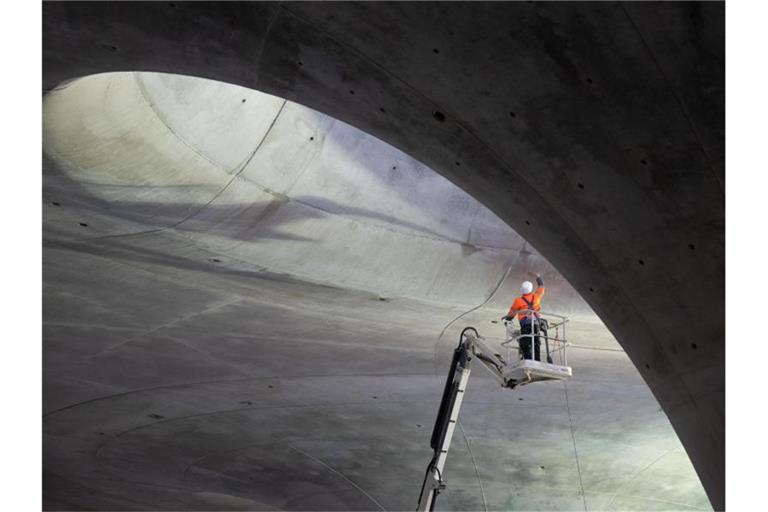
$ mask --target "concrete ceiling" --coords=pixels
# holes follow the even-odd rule
[[[589,304],[585,307],[562,279],[560,289],[576,317],[594,309],[640,372],[630,369],[622,352],[592,350],[580,363],[584,377],[581,389],[533,386],[522,395],[481,396],[466,422],[467,474],[457,477],[446,500],[454,508],[650,508],[647,501],[627,504],[615,500],[659,498],[663,481],[693,482],[667,489],[666,507],[698,506],[695,479],[685,477],[688,460],[644,474],[650,453],[677,453],[665,418],[653,419],[644,379],[683,444],[715,509],[724,506],[724,274],[723,3],[607,4],[372,4],[45,3],[44,8],[44,87],[49,91],[66,80],[107,71],[157,71],[211,78],[278,95],[347,122],[403,151],[457,184],[526,239],[511,243],[489,211],[464,225],[467,208],[477,208],[460,194],[440,206],[414,207],[435,185],[403,198],[393,211],[378,193],[364,198],[342,170],[299,150],[294,161],[236,141],[225,147],[206,140],[205,121],[176,124],[166,109],[165,126],[142,124],[142,111],[108,105],[112,92],[96,96],[106,117],[58,117],[45,136],[45,275],[46,461],[51,507],[82,508],[89,495],[104,508],[308,508],[314,498],[319,508],[410,508],[403,480],[423,470],[414,466],[420,438],[408,429],[427,428],[433,415],[442,366],[460,321],[489,323],[509,296],[505,277],[531,269],[527,242],[548,259]],[[286,183],[248,180],[249,165],[260,160],[283,180],[309,160],[323,169],[288,208],[280,202]],[[497,457],[528,440],[508,425],[526,414],[532,430],[551,431],[524,457]],[[319,120],[286,128],[291,136],[332,137],[333,122]],[[344,155],[365,163],[380,151],[352,146],[342,137],[328,163]],[[608,349],[611,336],[585,319],[581,334]],[[386,252],[392,238],[375,230],[410,234],[407,250]],[[188,154],[163,144],[171,126],[193,151]],[[356,270],[374,262],[368,271],[340,273],[332,258],[346,254]],[[377,170],[380,190],[392,188],[389,162]],[[356,230],[361,246],[327,244]],[[259,116],[250,134],[267,133],[269,116]],[[430,283],[419,265],[440,258]],[[52,93],[46,102],[86,84],[84,79]],[[397,300],[366,300],[379,288]],[[64,136],[85,119],[79,139]],[[171,93],[145,105],[170,105]],[[137,489],[155,485],[147,498],[137,498]],[[201,159],[219,167],[218,173],[205,171]],[[97,490],[86,479],[100,478]]]

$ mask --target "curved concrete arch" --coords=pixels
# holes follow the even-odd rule
[[[722,3],[617,4],[302,4],[112,3],[108,4],[46,3],[44,7],[44,87],[51,88],[65,80],[106,71],[154,71],[199,76],[242,85],[293,100],[349,123],[401,149],[459,185],[530,241],[580,292],[620,342],[666,412],[689,455],[715,508],[724,508],[724,149],[723,134],[724,48]]]
[[[392,147],[341,122],[291,102],[251,90],[201,79],[149,73],[112,73],[82,78],[46,96],[43,108],[45,156],[62,169],[67,188],[80,187],[90,202],[106,203],[105,213],[116,223],[91,223],[87,240],[128,236],[154,230],[182,231],[197,244],[275,272],[283,272],[302,279],[389,296],[407,297],[470,307],[482,302],[511,268],[524,275],[528,264],[546,273],[553,296],[550,307],[572,315],[594,315],[575,291],[513,230],[446,179]],[[66,234],[68,219],[51,218],[48,224]]]

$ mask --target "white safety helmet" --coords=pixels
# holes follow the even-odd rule
[[[524,281],[521,286],[521,294],[525,295],[526,294],[530,294],[533,290],[533,284],[529,281]]]

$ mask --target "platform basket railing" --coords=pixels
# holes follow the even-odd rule
[[[527,310],[518,310],[512,321],[505,321],[506,333],[506,340],[500,344],[506,348],[506,360],[510,362],[523,358],[523,353],[520,342],[527,338],[531,340],[531,356],[535,359],[535,336],[539,338],[541,343],[540,354],[541,361],[568,367],[567,352],[566,324],[570,320],[565,316],[542,311]],[[533,333],[522,334],[519,322],[519,315],[538,323],[538,333],[534,328]]]

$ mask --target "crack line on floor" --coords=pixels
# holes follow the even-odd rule
[[[186,321],[201,315],[203,315],[240,302],[242,299],[239,297],[233,300],[221,303],[209,307],[201,311],[194,312],[180,316],[140,334],[135,335],[118,343],[105,348],[93,355],[86,358],[83,362],[89,361],[132,342],[150,335],[162,329],[171,327],[180,322]],[[177,342],[182,345],[195,351],[202,354],[207,357],[211,356],[183,342]]]
[[[351,378],[368,377],[372,378],[393,377],[413,377],[418,376],[431,377],[431,374],[421,373],[385,373],[375,374],[367,373],[365,374],[350,374],[330,375],[316,374],[310,375],[276,376],[250,377],[230,379],[220,379],[204,381],[195,381],[155,386],[150,387],[133,389],[121,392],[89,399],[62,407],[49,412],[43,415],[43,419],[64,411],[99,401],[123,397],[134,394],[179,388],[205,385],[231,383],[239,383],[263,380],[267,381],[296,379],[300,380],[311,379],[338,378]]]
[[[478,482],[484,507],[485,512],[488,512],[488,507],[482,481],[476,461],[469,442],[468,438],[461,422],[457,420],[457,423],[462,433],[462,435],[466,444],[468,452],[470,456]]]
[[[623,484],[619,486],[617,490],[613,494],[610,501],[606,506],[606,509],[610,509],[611,506],[617,497],[619,497],[621,491],[628,488],[630,484],[638,478],[646,471],[668,455],[678,449],[675,447],[665,452],[645,466],[636,473]]]
[[[587,512],[588,510],[583,482],[583,480],[575,437],[575,432],[573,424],[573,420],[571,412],[567,387],[567,382],[563,381],[565,396],[566,406],[569,419],[569,425],[572,441],[575,459],[579,480],[584,510]]]
[[[293,450],[309,458],[326,468],[346,481],[363,494],[381,510],[386,512],[386,509],[375,499],[367,492],[345,475],[339,471],[333,468],[316,457],[304,451],[289,444],[288,447]]]

